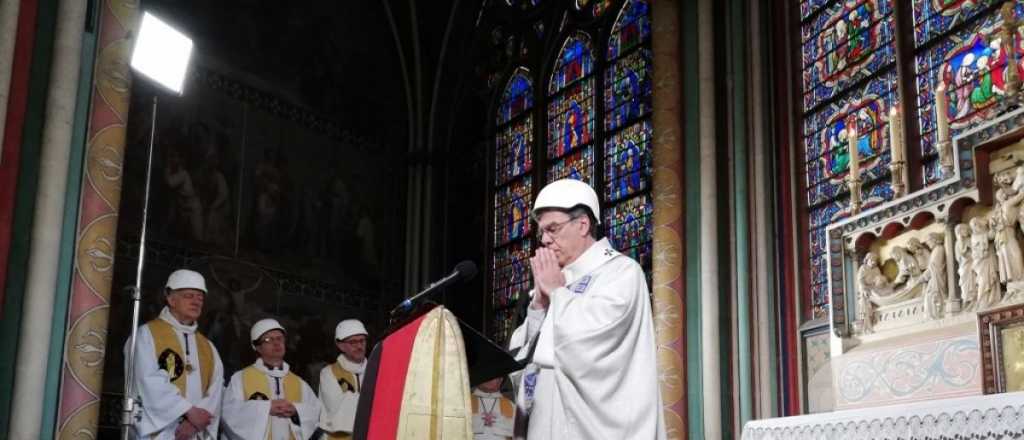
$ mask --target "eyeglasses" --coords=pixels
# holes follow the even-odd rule
[[[275,336],[271,337],[264,337],[259,339],[260,343],[281,343],[283,344],[286,340],[284,336]]]
[[[552,237],[556,236],[563,228],[566,225],[578,219],[579,215],[574,217],[570,217],[568,220],[561,222],[556,222],[549,224],[542,228],[538,228],[537,235],[537,240],[541,241],[545,233]]]
[[[361,339],[357,339],[339,340],[338,342],[349,345],[364,345],[368,342],[365,338],[359,338]]]

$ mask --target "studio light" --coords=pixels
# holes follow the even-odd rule
[[[187,69],[193,46],[192,40],[184,34],[165,22],[148,12],[144,12],[132,55],[130,64],[133,69],[178,95],[182,94]]]

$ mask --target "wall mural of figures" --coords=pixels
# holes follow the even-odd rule
[[[399,208],[402,169],[370,142],[346,132],[334,133],[310,128],[303,118],[288,118],[247,103],[210,86],[199,77],[209,73],[194,74],[183,97],[161,97],[158,110],[151,201],[150,239],[198,248],[213,255],[223,255],[307,277],[377,291],[395,274],[388,272],[386,261],[401,261],[401,256],[385,255],[384,249],[397,248],[399,234],[385,234],[396,226],[393,214]],[[126,194],[121,226],[137,236],[144,184],[144,167],[145,153],[149,138],[149,104],[153,91],[140,84],[129,125]],[[381,240],[386,237],[395,242],[390,245]],[[382,180],[377,174],[390,176]]]

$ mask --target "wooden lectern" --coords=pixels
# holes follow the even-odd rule
[[[369,358],[353,430],[353,439],[360,440],[430,439],[435,440],[472,440],[471,417],[471,385],[520,369],[518,363],[503,350],[460,321],[443,306],[425,305],[391,330],[374,348]]]

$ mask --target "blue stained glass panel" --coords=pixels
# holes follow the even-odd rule
[[[812,256],[822,255],[826,253],[827,248],[825,228],[816,228],[811,230],[809,240],[810,245],[809,254]]]
[[[652,107],[652,93],[650,61],[651,57],[650,51],[645,48],[632,53],[617,61],[605,71],[605,129],[611,131],[633,120],[649,113]]]
[[[810,221],[810,227],[813,228],[823,227],[847,217],[850,215],[849,206],[849,200],[846,196],[831,201],[825,204],[812,208],[809,213]]]
[[[811,286],[811,308],[809,318],[814,320],[819,319],[824,319],[828,318],[829,295],[828,286],[827,284],[817,284]]]
[[[623,253],[630,255],[645,267],[649,267],[651,260],[651,216],[653,212],[653,206],[647,194],[643,194],[612,206],[604,210],[604,223],[606,234],[613,247]]]
[[[889,0],[876,0],[834,2],[813,19],[801,25],[802,35],[804,105],[805,111],[833,98],[854,82],[880,71],[887,66],[893,65],[895,58],[892,11]]]
[[[594,155],[593,148],[588,146],[554,162],[547,171],[547,181],[550,182],[565,178],[570,178],[586,182],[592,186],[594,185]]]
[[[651,174],[651,165],[650,142],[653,131],[650,120],[644,120],[622,130],[618,132],[605,141],[604,151],[605,157],[605,187],[604,196],[606,201],[615,201],[635,194],[648,188]]]
[[[915,56],[916,79],[918,94],[918,120],[921,133],[921,156],[935,155],[936,136],[935,91],[941,81],[947,85],[946,96],[946,113],[950,126],[950,138],[980,123],[996,116],[998,102],[1005,98],[1005,78],[1008,59],[999,36],[1003,19],[996,8],[934,44]],[[940,174],[932,174],[924,163],[926,182],[931,183],[942,179]],[[1017,3],[1014,8],[1014,14],[1019,19],[1024,16],[1024,5]]]
[[[519,179],[496,190],[495,201],[494,233],[495,245],[499,246],[519,238],[528,237],[531,231],[531,226],[529,214],[532,201],[532,183],[531,176],[527,175],[523,178]]]
[[[823,6],[833,0],[804,0],[800,2],[801,20],[805,19]]]
[[[532,169],[533,135],[533,115],[527,115],[526,117],[500,128],[496,140],[495,169],[495,183],[500,184],[519,176]]]
[[[913,0],[913,6],[915,47],[918,47],[939,35],[945,33],[954,26],[975,16],[999,0]]]
[[[817,255],[812,257],[810,261],[811,279],[812,284],[824,283],[827,282],[827,255]]]
[[[649,8],[647,0],[629,0],[623,6],[612,28],[607,49],[607,59],[613,60],[630,49],[639,45],[650,37],[651,31]]]
[[[594,131],[594,96],[593,78],[589,78],[571,86],[561,94],[552,98],[548,105],[548,123],[547,132],[548,158],[557,158],[580,146],[590,144]]]
[[[494,254],[492,284],[492,307],[496,309],[514,305],[519,298],[527,294],[530,288],[531,273],[528,259],[532,252],[532,239],[526,239],[514,243],[509,246],[496,250]]]
[[[589,76],[593,69],[593,58],[590,38],[584,32],[578,32],[566,39],[561,50],[553,71],[551,80],[549,83],[548,94],[552,95],[581,79]]]
[[[533,106],[533,95],[532,82],[529,76],[529,71],[524,68],[518,68],[509,81],[503,93],[499,107],[497,123],[499,125],[506,123]]]

